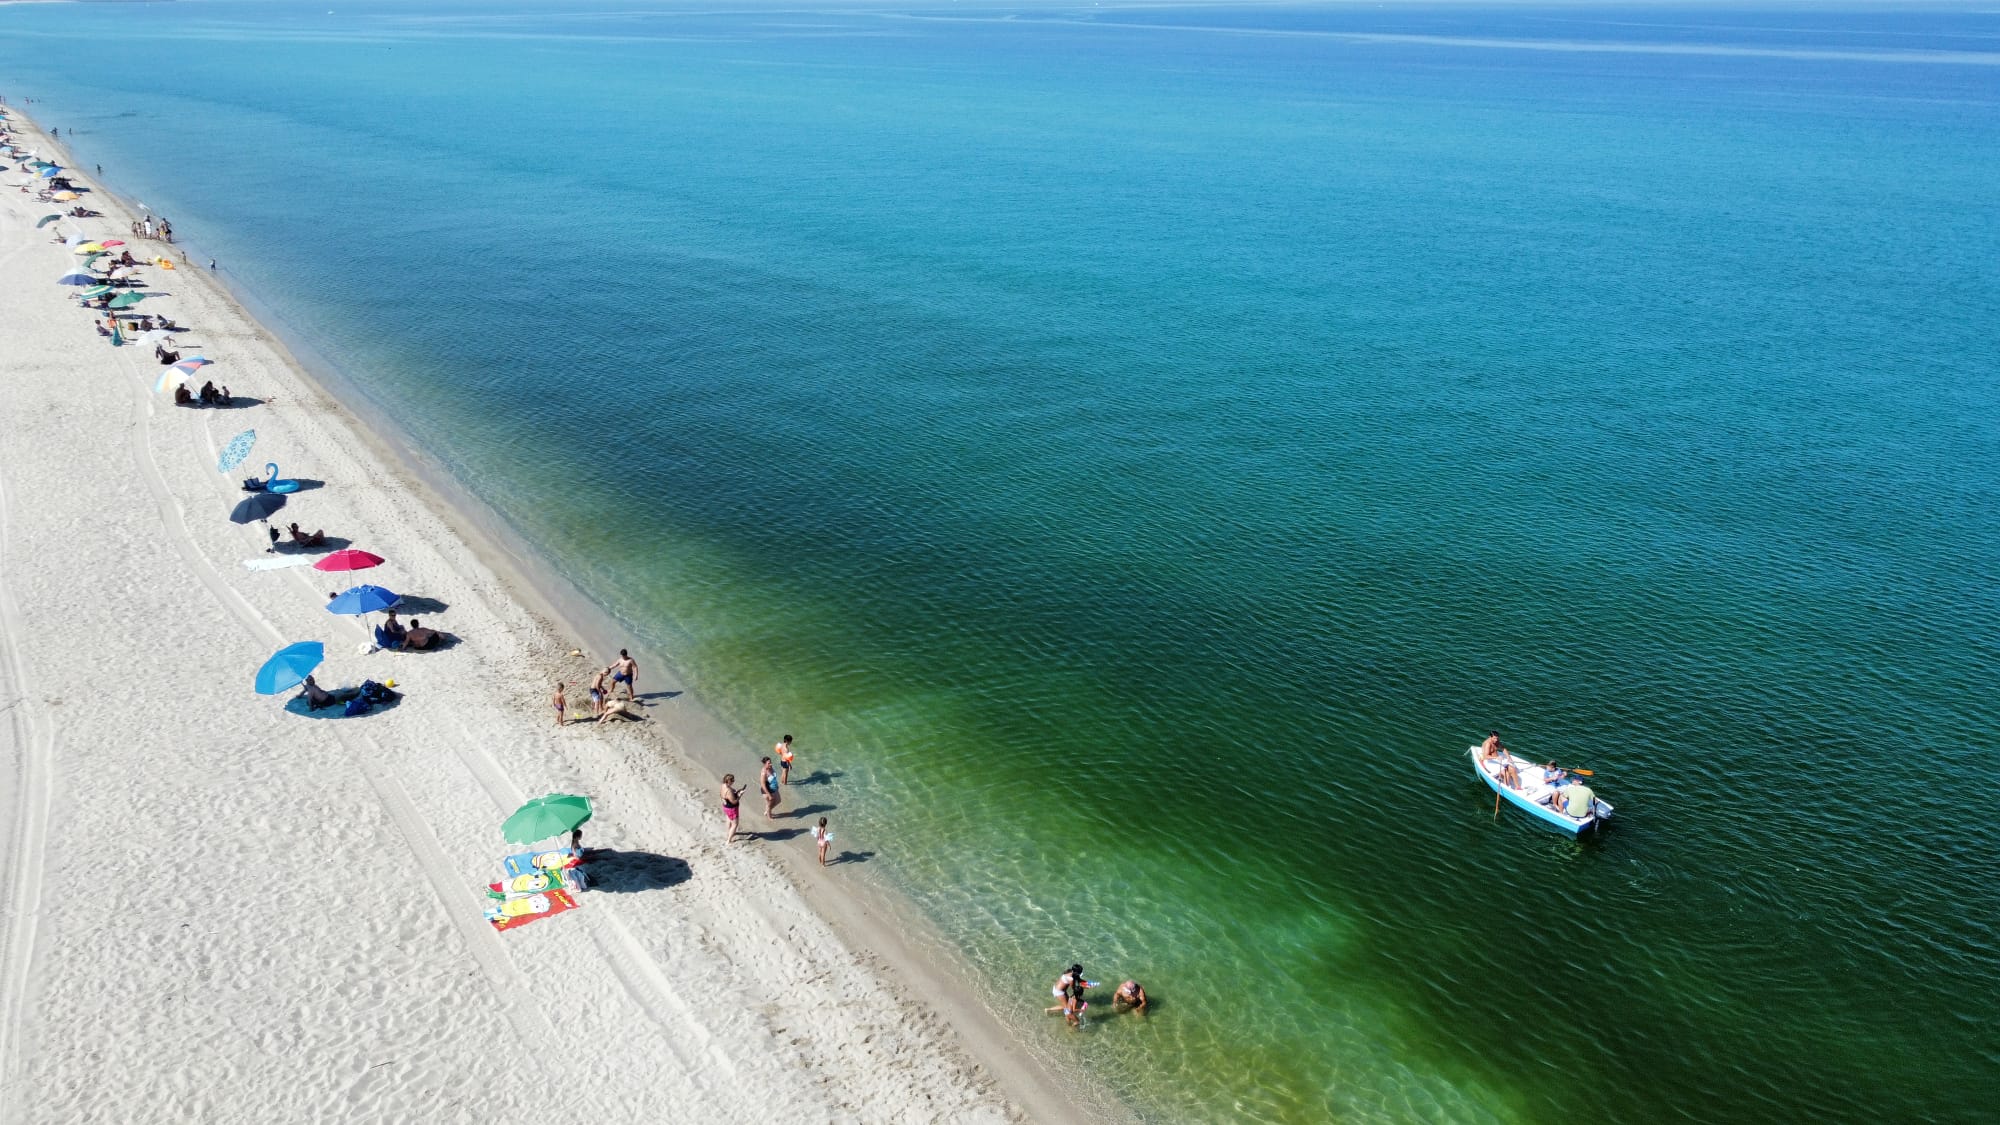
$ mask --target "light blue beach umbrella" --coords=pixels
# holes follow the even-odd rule
[[[346,615],[359,615],[388,610],[400,600],[400,596],[389,590],[376,586],[363,584],[348,590],[329,600],[327,607],[330,612]]]
[[[62,169],[57,166],[51,165],[42,169],[39,174],[41,178],[52,178],[58,174]]]
[[[324,657],[324,645],[320,642],[299,642],[281,649],[265,662],[256,674],[255,689],[259,694],[274,695],[297,686],[320,665]]]
[[[226,473],[236,468],[246,459],[256,440],[256,433],[254,429],[241,432],[230,440],[222,450],[218,459],[218,471]]]

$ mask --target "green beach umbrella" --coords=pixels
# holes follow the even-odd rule
[[[83,291],[79,296],[88,299],[109,295],[117,291],[107,285],[99,285]]]
[[[127,292],[111,299],[108,303],[111,308],[118,309],[129,308],[141,302],[148,295],[140,293]]]
[[[547,839],[569,832],[590,820],[593,811],[588,797],[564,794],[550,794],[527,802],[502,824],[503,837],[510,843],[529,843]]]

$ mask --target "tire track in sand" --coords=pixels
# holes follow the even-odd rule
[[[32,692],[32,685],[16,639],[26,634],[6,570],[13,500],[0,473],[0,710],[5,716],[0,731],[14,769],[8,784],[12,791],[7,859],[4,928],[0,928],[0,1104],[22,1104],[15,1089],[27,1060],[21,1046],[21,1030],[28,1011],[39,924],[53,792],[55,733],[52,721]],[[0,258],[12,273],[14,261],[32,246],[33,228],[24,228],[14,248]]]

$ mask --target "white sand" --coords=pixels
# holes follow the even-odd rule
[[[160,370],[148,348],[108,346],[57,278],[74,260],[51,230],[125,238],[130,219],[101,191],[85,198],[108,217],[34,227],[58,206],[37,203],[0,173],[0,824],[0,1118],[51,1122],[224,1121],[997,1121],[1078,1116],[934,964],[911,965],[879,911],[849,906],[841,869],[804,869],[810,837],[721,848],[717,802],[673,747],[680,700],[654,702],[645,725],[553,727],[546,701],[557,675],[570,680],[578,713],[589,668],[563,630],[530,613],[518,585],[482,563],[431,493],[383,456],[201,270],[142,270],[149,289],[171,294],[144,305],[188,325],[183,351],[214,359],[213,377],[261,406],[184,410],[151,389]],[[482,891],[506,851],[497,826],[525,798],[551,791],[587,792],[598,802],[587,844],[640,855],[600,863],[600,879],[636,889],[588,892],[580,910],[500,934],[482,918]],[[263,528],[228,523],[240,478],[269,459],[326,487],[294,496],[279,521],[324,528],[390,560],[359,577],[241,565],[263,555]],[[313,638],[328,643],[323,685],[394,677],[408,696],[388,713],[339,721],[303,719],[250,689],[253,672],[280,645]],[[363,628],[324,609],[326,594],[360,580],[447,603],[424,620],[464,639],[448,652],[359,655]],[[251,426],[258,444],[243,472],[217,473],[218,447]],[[752,778],[760,746],[732,748]],[[641,690],[665,688],[654,660]]]

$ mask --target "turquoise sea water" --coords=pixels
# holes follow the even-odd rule
[[[801,789],[968,953],[986,995],[1041,1055],[1155,1120],[1981,1120],[2000,1102],[2000,771],[1993,765],[2000,669],[2000,222],[2000,16],[1968,10],[1174,6],[851,8],[329,2],[0,7],[0,85],[227,268],[579,586],[676,667],[753,750],[789,729],[826,783]],[[1491,725],[1527,754],[1590,767],[1623,816],[1601,840],[1572,843],[1494,810],[1461,755]],[[1070,960],[1147,982],[1160,1011],[1072,1036],[1039,1015],[1048,982]]]

